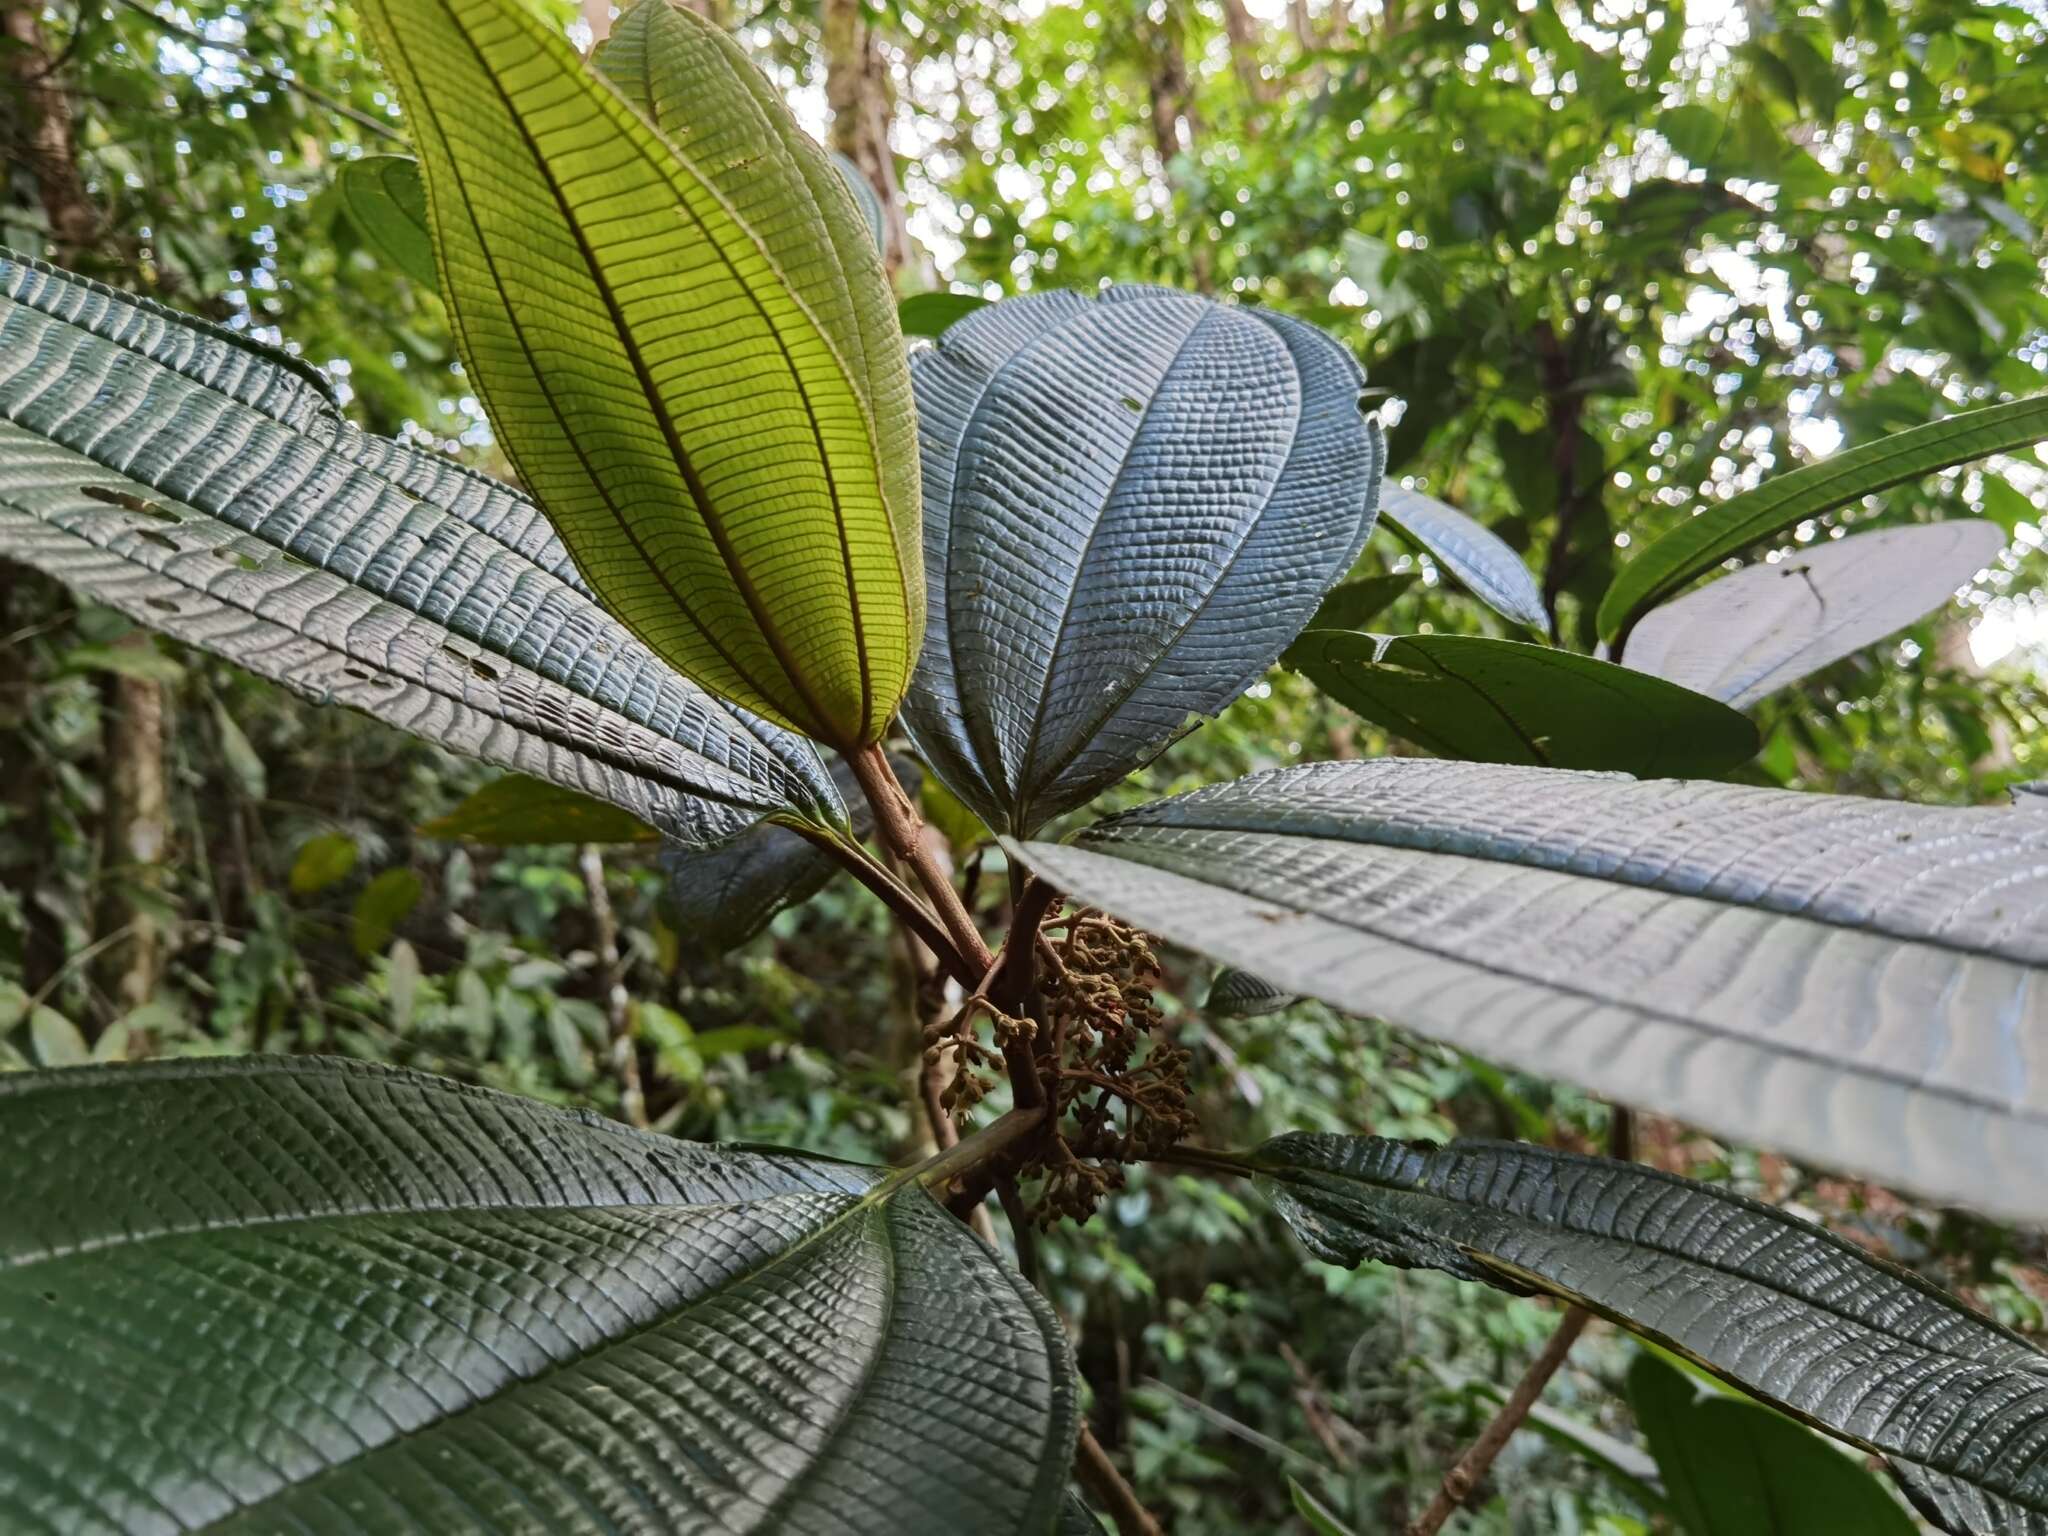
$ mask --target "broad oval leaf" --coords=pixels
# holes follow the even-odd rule
[[[334,195],[350,221],[386,261],[414,283],[430,291],[439,291],[439,279],[427,216],[425,190],[417,161],[405,156],[377,155],[340,163],[334,175]]]
[[[342,702],[445,745],[601,798],[688,844],[721,843],[767,814],[783,812],[839,824],[845,814],[814,747],[714,698],[673,672],[595,603],[536,507],[508,488],[442,457],[358,432],[297,364],[182,316],[0,250],[0,550],[149,625],[322,702]]]
[[[1635,626],[1622,656],[1628,665],[1741,708],[1885,637],[1945,603],[1979,571],[1994,563],[2006,540],[1998,525],[1976,519],[1879,530],[1790,551],[1782,559],[1753,565],[1652,610]]]
[[[1171,939],[1329,1004],[1412,1028],[1476,1054],[1825,1165],[2022,1221],[2048,1222],[2048,1182],[2024,1174],[2048,1164],[2048,817],[2001,809],[1939,808],[1694,781],[1637,782],[1615,774],[1384,759],[1283,769],[1141,808],[1084,830],[1073,847],[1031,843],[1018,853],[1058,888]]]
[[[619,808],[557,785],[517,775],[508,775],[478,788],[447,814],[422,824],[417,830],[425,836],[471,842],[495,847],[584,842],[605,844],[659,841],[660,833]]]
[[[1661,1342],[1784,1412],[1891,1460],[1916,1481],[1959,1485],[2000,1513],[1998,1522],[1968,1528],[2031,1533],[2048,1525],[2048,1353],[1973,1312],[1929,1283],[1808,1222],[1737,1194],[1634,1164],[1516,1143],[1464,1141],[1433,1147],[1376,1138],[1295,1134],[1269,1142],[1247,1158],[1311,1252],[1330,1262],[1426,1266],[1513,1289],[1542,1291],[1575,1302]]]
[[[0,1480],[0,1527],[239,1533],[315,1529],[344,1536],[824,1529],[881,1536],[1050,1528],[1064,1494],[1076,1423],[1071,1364],[1057,1319],[1022,1279],[915,1186],[878,1182],[878,1171],[793,1154],[680,1144],[605,1121],[410,1073],[317,1059],[251,1058],[6,1076],[0,1085],[0,1310],[0,1427],[23,1472]]]
[[[929,628],[904,720],[932,772],[994,828],[1026,832],[1083,803],[1156,754],[1191,717],[1216,714],[1270,665],[1355,557],[1372,525],[1383,447],[1378,427],[1357,412],[1360,373],[1347,352],[1317,331],[1285,317],[1157,288],[1121,286],[1093,298],[1064,290],[1002,301],[971,313],[912,361],[924,457]]]
[[[1332,588],[1324,597],[1306,629],[1362,629],[1400,598],[1416,582],[1417,574],[1377,574],[1351,577]]]
[[[1210,1014],[1225,1017],[1259,1017],[1278,1012],[1300,1001],[1298,996],[1279,987],[1248,971],[1226,966],[1213,980],[1203,1007]]]
[[[1610,643],[1627,640],[1628,631],[1648,610],[1724,560],[1807,519],[1841,507],[1868,495],[1955,465],[2048,440],[2048,394],[1961,413],[1848,450],[1768,480],[1756,488],[1710,507],[1655,541],[1623,569],[1602,600],[1598,618],[1600,636]]]
[[[912,295],[898,304],[899,324],[905,336],[938,337],[958,321],[991,302],[977,295],[945,291]]]
[[[1755,1403],[1707,1390],[1650,1351],[1640,1351],[1628,1374],[1628,1399],[1636,1419],[1653,1449],[1684,1536],[1914,1536],[1918,1528],[1872,1473],[1786,1418]]]
[[[1715,777],[1753,756],[1760,744],[1753,722],[1720,702],[1657,677],[1573,653],[1529,643],[1456,635],[1385,637],[1338,630],[1310,630],[1288,650],[1289,662],[1329,695],[1374,723],[1442,757],[1488,762],[1620,771],[1644,777]]]
[[[727,36],[695,15],[649,0],[620,19],[603,61],[616,80],[636,82],[641,113],[580,59],[558,28],[511,0],[372,1],[366,11],[419,143],[434,236],[462,358],[501,442],[603,602],[663,657],[710,688],[812,736],[845,746],[879,739],[909,678],[922,624],[914,422],[903,350],[876,250],[840,176]]]
[[[1520,556],[1494,533],[1468,515],[1424,494],[1390,484],[1382,490],[1381,509],[1387,521],[1424,549],[1458,581],[1503,616],[1542,633],[1550,627],[1540,588]]]

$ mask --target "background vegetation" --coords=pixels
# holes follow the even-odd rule
[[[2047,369],[2048,29],[2024,8],[1945,0],[1640,4],[1559,0],[1001,0],[693,0],[736,33],[883,196],[900,291],[1010,292],[1141,279],[1245,297],[1313,320],[1357,351],[1391,427],[1392,472],[1480,515],[1537,570],[1558,632],[1583,649],[1614,554],[1767,474],[1991,393],[2034,393]],[[765,1140],[872,1160],[913,1151],[918,967],[866,895],[842,881],[730,952],[673,900],[653,846],[477,848],[418,830],[494,774],[353,715],[323,709],[138,631],[16,567],[0,574],[0,1066],[240,1051],[323,1051],[396,1062],[647,1122],[683,1137]],[[343,3],[1,4],[8,168],[0,241],[295,346],[339,381],[358,419],[502,469],[431,292],[379,257],[328,188],[338,161],[390,149],[404,127]],[[1209,1182],[1139,1174],[1087,1231],[1053,1236],[1047,1256],[1093,1398],[1092,1422],[1177,1533],[1284,1528],[1291,1477],[1364,1531],[1404,1522],[1551,1327],[1550,1309],[1433,1275],[1306,1266],[1277,1221]],[[2002,565],[1949,611],[1761,706],[1767,749],[1746,774],[1788,786],[1982,804],[2043,773],[2041,526],[2048,476],[2030,457],[1895,493],[1795,537],[1971,512],[2010,531]],[[1594,1147],[1606,1113],[1570,1093],[1307,1005],[1251,1021],[1204,1016],[1207,969],[1174,957],[1168,1003],[1195,1061],[1205,1136],[1238,1146],[1290,1128],[1436,1137],[1458,1129]],[[2029,1238],[1650,1123],[1640,1133],[1649,1160],[1792,1203],[2026,1331],[2048,1326],[2048,1256]],[[1635,1347],[1597,1330],[1465,1522],[1473,1532],[1643,1530],[1619,1386]],[[1280,762],[1406,751],[1282,670],[1132,782],[1131,801]],[[1366,566],[1414,576],[1385,628],[1501,634],[1498,621],[1382,532]],[[989,906],[1006,899],[1000,857],[952,821]]]

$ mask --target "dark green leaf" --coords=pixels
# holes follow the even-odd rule
[[[1487,762],[1623,771],[1643,777],[1714,777],[1748,759],[1759,747],[1755,727],[1747,718],[1710,697],[1628,668],[1533,644],[1469,636],[1431,635],[1386,638],[1345,631],[1311,630],[1289,650],[1291,663],[1326,693],[1373,722],[1441,756]]]
[[[899,324],[905,336],[938,337],[959,320],[987,305],[989,301],[977,295],[948,292],[934,292],[914,295],[901,301],[898,306]]]
[[[688,1145],[502,1095],[400,1072],[305,1058],[250,1058],[7,1076],[0,1095],[0,1434],[33,1472],[0,1480],[0,1526],[10,1530],[328,1531],[338,1536],[437,1536],[517,1530],[572,1535],[747,1528],[923,1536],[1050,1529],[1065,1495],[1076,1424],[1072,1369],[1058,1319],[1027,1284],[916,1186],[805,1155]]]
[[[1412,572],[1395,575],[1372,575],[1347,579],[1331,589],[1305,628],[1310,631],[1322,629],[1353,630],[1362,629],[1403,595],[1418,579]]]
[[[1586,1306],[1665,1345],[1777,1408],[1924,1476],[1958,1484],[2002,1511],[1998,1530],[2032,1532],[2048,1517],[2048,1465],[2039,1454],[2048,1419],[2048,1355],[1922,1280],[1783,1210],[1635,1164],[1516,1143],[1458,1142],[1439,1148],[1369,1137],[1287,1135],[1268,1143],[1248,1158],[1309,1250],[1330,1263],[1428,1266],[1513,1289],[1540,1291]],[[1780,1523],[1697,1525],[1696,1536],[1827,1532],[1786,1479],[1802,1469],[1817,1489],[1840,1467],[1827,1491],[1867,1522],[1838,1527],[1844,1532],[1883,1532],[1888,1495],[1849,1460],[1759,1407],[1727,1402],[1778,1427],[1736,1415],[1701,1427],[1728,1436],[1729,1507]],[[1651,1432],[1675,1510],[1701,1510],[1702,1483],[1719,1458],[1673,1463]],[[1762,1501],[1732,1488],[1746,1478]]]
[[[1629,1402],[1661,1468],[1680,1527],[1689,1536],[1913,1536],[1916,1526],[1876,1477],[1809,1431],[1762,1406],[1718,1394],[1701,1394],[1683,1374],[1645,1350],[1631,1367],[1628,1380]]]
[[[1280,1011],[1300,1001],[1298,996],[1275,986],[1250,972],[1236,968],[1224,968],[1213,980],[1203,1007],[1208,1013],[1223,1017],[1259,1017]]]
[[[1439,1038],[1465,1051],[1829,1166],[2021,1220],[2048,1220],[2048,1183],[2012,1171],[2048,1166],[2048,1054],[2031,1047],[2048,1032],[2048,818],[2027,811],[1932,807],[1705,782],[1647,781],[1557,770],[1387,759],[1288,768],[1156,803],[1087,827],[1070,846],[1031,844],[1015,853],[1067,894],[1294,991]]]
[[[508,775],[479,788],[448,814],[421,825],[417,831],[426,836],[468,841],[493,846],[570,843],[633,843],[659,840],[660,833],[623,810],[569,789],[519,775]]]
[[[1711,506],[1663,536],[1627,564],[1602,601],[1598,618],[1601,637],[1615,644],[1651,608],[1722,561],[1796,525],[1880,491],[1971,460],[2028,447],[2048,437],[2048,394],[1964,412],[1850,449],[1764,482],[1757,488]]]

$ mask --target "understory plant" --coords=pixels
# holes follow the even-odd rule
[[[1249,1015],[1303,995],[1729,1138],[2017,1223],[2048,1219],[2048,816],[1803,794],[1723,780],[1758,748],[1745,706],[1935,608],[1998,553],[1996,529],[1960,521],[1853,535],[1697,583],[1795,526],[1904,481],[2048,437],[2048,398],[1981,405],[1725,499],[1625,563],[1597,611],[1598,657],[1528,640],[1367,632],[1399,587],[1352,571],[1382,517],[1512,626],[1548,630],[1542,595],[1514,553],[1457,510],[1382,482],[1383,442],[1346,349],[1286,315],[1149,286],[896,309],[857,189],[728,37],[669,0],[639,0],[590,61],[514,0],[367,0],[418,156],[346,170],[352,202],[437,290],[519,489],[349,423],[321,374],[283,350],[0,252],[0,551],[179,641],[513,771],[444,825],[526,841],[657,834],[680,905],[730,940],[846,871],[932,955],[945,987],[923,1041],[931,1156],[891,1170],[757,1146],[695,1145],[432,1077],[334,1060],[259,1055],[0,1076],[0,1526],[10,1531],[567,1532],[749,1530],[939,1533],[1094,1529],[1074,1480],[1127,1531],[1153,1527],[1084,1425],[1068,1340],[1035,1284],[1034,1227],[1087,1220],[1141,1161],[1258,1187],[1321,1261],[1426,1267],[1566,1306],[1547,1370],[1595,1314],[1884,1466],[1923,1518],[1947,1531],[2048,1533],[2048,1355],[1928,1284],[1788,1212],[1634,1163],[1623,1109],[1606,1158],[1521,1143],[1292,1134],[1248,1150],[1205,1146],[1160,985],[1166,943],[1225,964],[1209,1005]],[[1282,662],[1435,757],[1306,763],[1090,821],[1090,803]],[[1630,1393],[1664,1470],[1669,1516],[1694,1536],[1744,1528],[1746,1484],[1686,1460],[1715,1435],[1761,1448],[1784,1421],[1750,1404],[1717,1406],[1649,1356]],[[927,834],[928,802],[988,830],[1010,876],[992,932]],[[1877,1487],[1833,1452],[1799,1477],[1839,1512]],[[1436,1529],[1484,1461],[1448,1479]]]

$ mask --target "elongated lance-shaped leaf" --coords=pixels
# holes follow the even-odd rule
[[[782,723],[842,746],[879,739],[906,685],[923,624],[914,428],[905,360],[875,249],[837,173],[723,36],[702,19],[651,0],[624,19],[607,67],[642,81],[661,132],[580,59],[560,31],[513,0],[375,0],[366,12],[419,142],[434,238],[459,349],[500,440],[602,600],[654,650],[701,683]]]
[[[1372,524],[1384,447],[1377,427],[1356,410],[1360,373],[1347,352],[1319,332],[1287,318],[1155,288],[1112,287],[1098,299],[1063,291],[1003,301],[970,313],[912,361],[923,450],[930,627],[904,720],[935,776],[996,829],[1025,832],[1093,797],[1159,751],[1191,717],[1215,714],[1266,670],[1353,561]]]
[[[593,601],[546,522],[525,498],[444,458],[360,433],[305,373],[274,354],[162,309],[0,251],[0,550],[139,620],[321,701],[343,702],[438,742],[609,801],[684,843],[721,843],[769,813],[840,823],[845,813],[813,747],[712,697],[672,671]]]
[[[1799,1218],[1739,1195],[1637,1165],[1516,1143],[1462,1141],[1438,1148],[1368,1137],[1288,1135],[1268,1143],[1247,1158],[1309,1249],[1325,1261],[1353,1265],[1365,1260],[1434,1268],[1513,1289],[1542,1291],[1576,1302],[1671,1347],[1741,1388],[1818,1428],[1888,1457],[1910,1476],[1997,1512],[1997,1522],[1957,1527],[2029,1535],[2048,1527],[2048,1354],[1922,1280]]]
[[[1287,661],[1331,697],[1384,728],[1440,756],[1488,762],[1624,771],[1647,777],[1711,777],[1752,757],[1760,742],[1749,719],[1717,700],[1646,673],[1546,646],[1467,635],[1379,636],[1341,630],[1309,630],[1288,648]]]
[[[580,1114],[409,1073],[316,1059],[250,1059],[13,1075],[0,1080],[0,1371],[0,1432],[12,1461],[0,1485],[0,1525],[10,1530],[243,1533],[318,1530],[334,1536],[824,1530],[885,1536],[1050,1529],[1064,1493],[1076,1426],[1071,1364],[1057,1319],[1027,1283],[913,1183],[877,1179],[880,1171],[792,1154],[681,1144]]]
[[[1997,525],[1982,520],[1963,520],[1874,531],[1791,551],[1782,559],[1751,566],[1652,610],[1635,626],[1624,652],[1626,664],[1741,708],[1883,638],[1945,603],[1981,570],[1993,564],[2006,539]]]
[[[1072,847],[1032,843],[1017,851],[1036,871],[1073,896],[1293,991],[1411,1028],[1483,1056],[1825,1165],[2024,1221],[2048,1222],[2048,1108],[2048,817],[2010,810],[1938,808],[1693,781],[1636,782],[1621,776],[1407,759],[1282,769],[1151,805],[1087,828]]]
[[[439,280],[427,218],[425,192],[417,161],[407,156],[377,155],[340,163],[334,174],[334,196],[352,224],[386,261],[416,284],[437,292]]]
[[[1454,578],[1502,615],[1539,632],[1548,630],[1548,619],[1537,582],[1518,554],[1495,534],[1470,516],[1429,496],[1391,484],[1382,490],[1382,510],[1387,521],[1434,557]]]
[[[1883,490],[1971,460],[2028,447],[2048,439],[2048,394],[1960,413],[1838,454],[1769,480],[1757,487],[1706,509],[1657,540],[1624,567],[1602,600],[1598,618],[1600,636],[1611,644],[1626,644],[1629,630],[1648,610],[1722,561],[1798,524]]]

